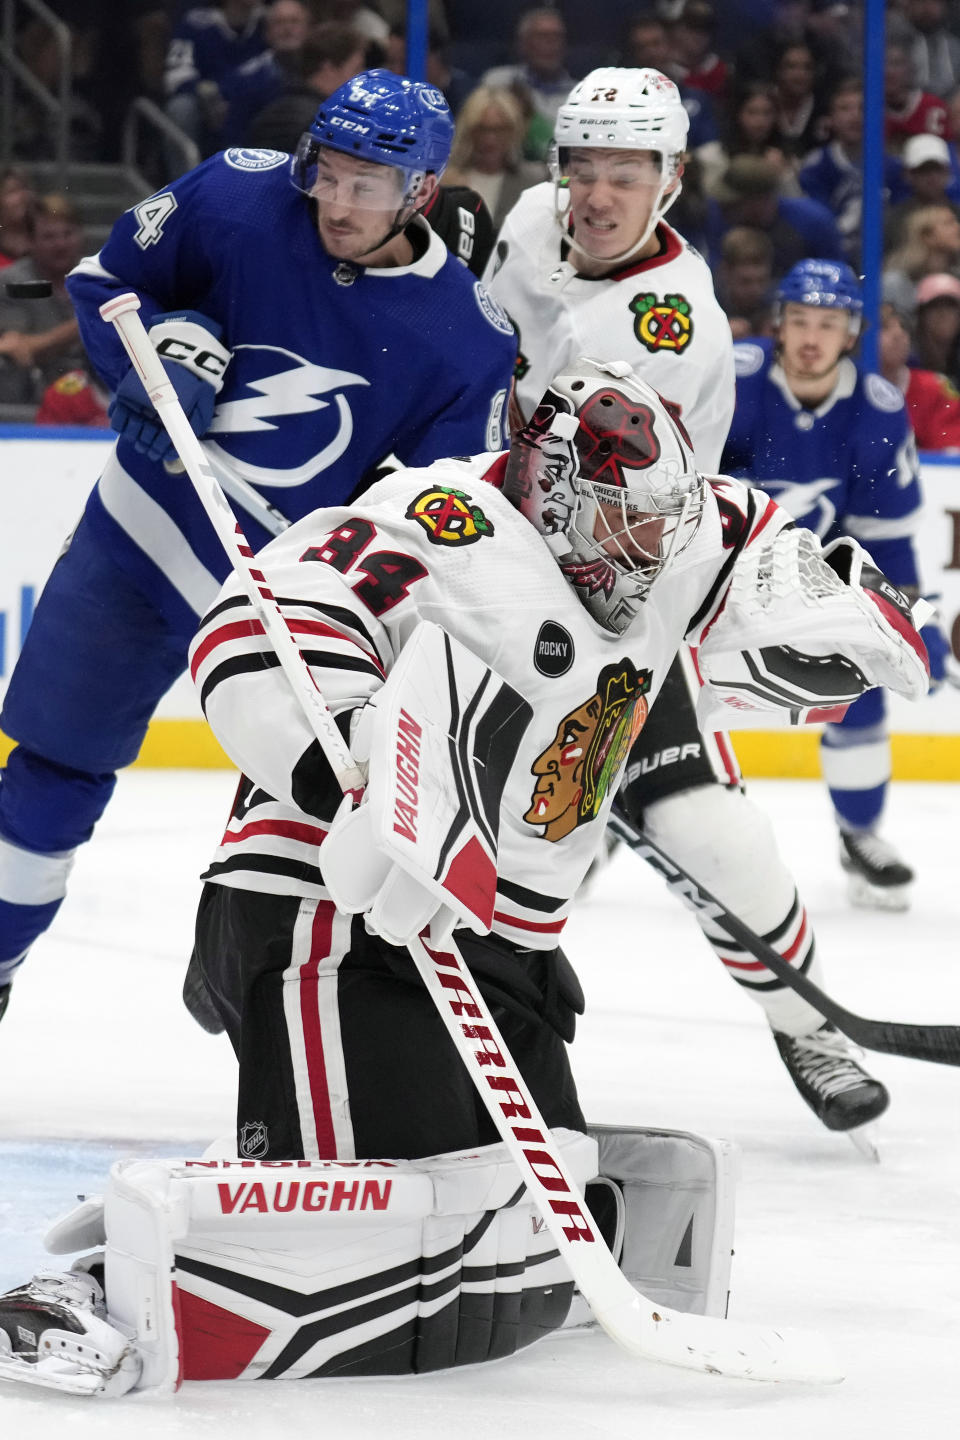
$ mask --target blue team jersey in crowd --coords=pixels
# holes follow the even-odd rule
[[[513,328],[503,311],[422,220],[415,220],[422,252],[409,267],[368,270],[330,258],[319,241],[310,202],[289,182],[290,157],[274,151],[236,149],[216,156],[121,216],[99,255],[82,261],[67,280],[85,346],[97,371],[113,390],[130,366],[114,329],[100,320],[99,305],[130,289],[142,297],[141,316],[148,329],[154,314],[193,310],[222,324],[222,341],[233,353],[204,444],[211,456],[250,484],[292,521],[320,506],[341,504],[358,489],[366,473],[392,452],[407,466],[427,465],[439,458],[502,448],[507,393],[515,355]],[[87,509],[92,522],[104,534],[111,518],[125,533],[113,539],[123,565],[152,589],[147,570],[130,552],[129,541],[154,554],[158,567],[170,574],[139,493],[143,492],[172,519],[205,567],[221,579],[228,567],[191,487],[120,441],[116,450],[122,473],[105,474]],[[270,537],[244,515],[241,521],[255,549]],[[115,493],[120,485],[138,488],[133,498]]]
[[[915,445],[900,390],[878,375],[862,372],[850,358],[842,360],[834,392],[814,410],[805,409],[789,390],[774,357],[772,340],[742,342],[734,346],[737,381],[735,412],[722,460],[722,471],[760,486],[801,523],[826,541],[845,533],[859,540],[897,585],[918,584],[911,537],[920,513],[921,499]]]
[[[263,53],[267,48],[263,25],[263,11],[255,11],[241,31],[234,30],[220,7],[215,5],[188,8],[177,23],[170,41],[165,62],[164,87],[168,95],[193,90],[199,80],[211,80],[218,83],[231,75],[237,67]]]

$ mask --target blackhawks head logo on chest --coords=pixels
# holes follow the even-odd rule
[[[629,303],[629,309],[634,313],[634,329],[637,339],[652,353],[661,351],[679,353],[689,345],[693,336],[692,308],[686,297],[679,293],[665,295],[661,302],[654,293],[643,293],[635,296]]]

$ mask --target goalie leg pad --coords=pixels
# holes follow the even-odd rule
[[[503,1145],[416,1161],[360,1161],[352,1164],[312,1161],[126,1161],[114,1166],[106,1196],[106,1286],[112,1318],[134,1331],[143,1361],[143,1385],[169,1390],[185,1379],[250,1379],[419,1372],[501,1358],[562,1325],[572,1297],[573,1281]],[[596,1173],[596,1143],[580,1132],[554,1131],[565,1160],[582,1185]]]
[[[588,1132],[598,1141],[599,1163],[597,1179],[587,1187],[587,1200],[625,1276],[637,1290],[655,1302],[683,1312],[726,1317],[733,1246],[737,1149],[731,1142],[710,1139],[686,1132],[591,1125]],[[578,1293],[567,1324],[590,1323],[590,1312]]]

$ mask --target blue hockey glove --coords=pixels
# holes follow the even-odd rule
[[[953,661],[950,643],[941,625],[934,619],[920,629],[919,633],[927,648],[930,666],[930,694],[935,693],[946,681],[955,684],[956,665]]]
[[[212,420],[216,401],[231,354],[220,342],[221,325],[195,311],[157,315],[148,332],[194,432],[199,437],[206,432]],[[108,412],[112,428],[151,461],[172,459],[176,452],[136,371],[132,367],[118,387]]]

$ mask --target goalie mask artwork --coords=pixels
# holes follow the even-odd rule
[[[503,491],[542,535],[564,575],[593,619],[615,635],[626,631],[656,582],[697,534],[704,507],[704,482],[696,470],[689,439],[656,390],[635,377],[627,364],[582,358],[552,381],[529,423],[513,439],[504,476]]]

